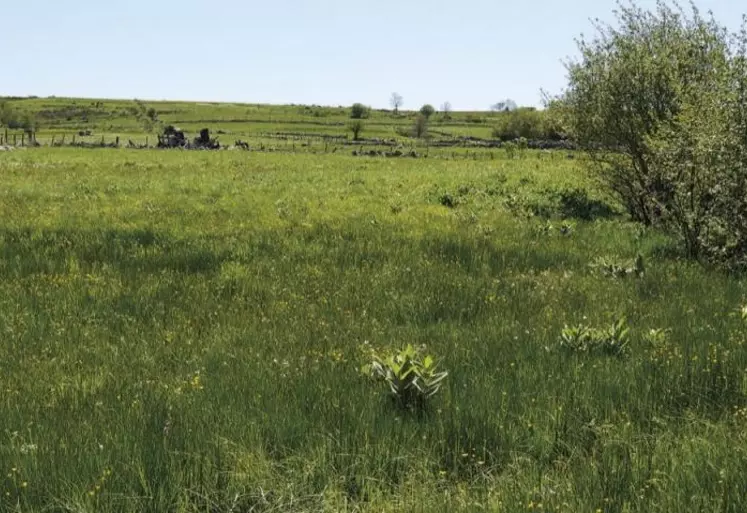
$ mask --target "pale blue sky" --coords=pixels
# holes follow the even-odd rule
[[[129,0],[114,2],[103,0],[0,0],[3,54],[0,60],[0,95],[23,95],[158,99],[347,105],[357,101],[385,108],[393,90],[402,94],[407,109],[450,101],[455,110],[485,109],[500,99],[511,98],[523,106],[540,104],[540,88],[559,93],[566,81],[562,60],[575,54],[574,36],[593,33],[589,18],[610,19],[615,0],[466,0],[460,1],[426,0],[269,0],[263,1]],[[720,22],[736,30],[747,3],[740,0],[697,0],[701,10],[713,10]],[[640,5],[654,5],[654,0],[641,0]]]

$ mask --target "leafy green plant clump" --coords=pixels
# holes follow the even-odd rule
[[[624,264],[612,261],[606,258],[599,258],[590,266],[599,271],[604,277],[619,278],[625,278],[631,276],[639,278],[643,277],[645,273],[645,263],[642,255],[638,254],[634,262],[628,264]]]
[[[589,327],[581,324],[571,328],[567,326],[561,331],[560,342],[560,348],[573,352],[614,356],[623,356],[628,352],[629,336],[629,329],[626,324],[625,318],[620,318],[609,327],[604,329]]]
[[[437,394],[440,389],[443,380],[448,376],[448,372],[438,370],[435,360],[432,355],[423,355],[422,351],[409,344],[400,351],[384,356],[374,355],[373,361],[363,369],[376,379],[385,383],[388,387],[392,398],[400,408],[421,411],[425,408],[427,400]]]

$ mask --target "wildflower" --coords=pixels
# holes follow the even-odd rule
[[[196,390],[201,390],[203,389],[203,385],[201,383],[201,378],[199,372],[197,372],[193,377],[190,382],[191,387]]]

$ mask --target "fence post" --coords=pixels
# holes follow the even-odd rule
[[[72,136],[72,143],[70,144],[75,145],[76,141],[76,136],[74,133]]]
[[[119,147],[120,143],[120,138],[118,135],[116,138],[116,146]]]
[[[54,145],[55,139],[55,135],[52,135],[50,146],[53,147]]]
[[[150,137],[146,136],[146,140],[145,145],[147,149],[149,146],[149,138]]]
[[[25,144],[25,132],[21,134],[21,146],[23,147]]]

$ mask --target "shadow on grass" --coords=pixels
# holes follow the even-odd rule
[[[510,272],[543,271],[551,269],[581,268],[587,265],[583,255],[569,246],[555,245],[529,246],[528,240],[512,241],[503,245],[498,245],[492,241],[480,240],[470,242],[441,236],[434,236],[421,239],[420,249],[424,255],[435,260],[458,265],[467,272],[478,272],[488,266],[492,275]]]
[[[573,188],[560,191],[553,194],[558,203],[558,208],[560,215],[566,218],[571,218],[590,221],[600,219],[613,219],[622,215],[606,202],[596,199],[590,197],[585,189]]]
[[[168,233],[145,229],[63,229],[41,230],[29,228],[0,230],[0,273],[24,277],[35,274],[64,274],[75,268],[89,269],[109,266],[124,272],[157,273],[168,271],[190,274],[219,272],[224,262],[235,261],[245,264],[260,261],[283,262],[283,266],[293,269],[296,265],[325,263],[339,269],[375,269],[386,265],[407,266],[422,258],[457,267],[460,273],[478,276],[510,272],[541,271],[554,268],[578,267],[585,265],[584,257],[567,244],[529,245],[523,240],[511,240],[500,246],[493,241],[464,239],[454,234],[438,234],[412,238],[395,230],[367,227],[352,220],[352,225],[342,227],[322,225],[294,232],[258,230],[236,240],[207,233],[188,238],[178,238]]]
[[[216,252],[193,241],[176,239],[165,234],[146,229],[124,230],[33,230],[29,229],[11,230],[0,231],[0,257],[4,262],[5,272],[23,277],[35,274],[54,274],[68,272],[72,266],[89,267],[99,265],[109,265],[124,271],[128,270],[149,273],[156,273],[166,270],[187,273],[210,273],[218,269],[227,257],[224,251]]]

